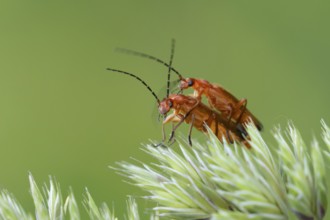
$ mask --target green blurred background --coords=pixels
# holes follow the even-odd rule
[[[0,187],[8,189],[19,199],[30,212],[34,209],[28,191],[28,171],[32,172],[38,183],[48,181],[48,175],[55,175],[65,195],[70,185],[80,201],[86,186],[98,204],[103,201],[114,206],[119,217],[124,213],[126,195],[144,195],[138,189],[123,182],[121,177],[107,167],[114,166],[116,161],[131,161],[130,156],[146,162],[151,159],[140,150],[141,143],[148,143],[148,139],[161,140],[161,127],[153,113],[156,104],[154,99],[144,87],[131,78],[107,71],[106,67],[117,68],[139,74],[157,92],[164,88],[167,69],[151,61],[114,52],[114,47],[124,47],[150,53],[165,60],[169,59],[171,37],[178,41],[173,65],[185,76],[203,78],[222,85],[238,97],[248,99],[248,106],[265,125],[264,136],[277,147],[270,134],[275,125],[286,126],[288,120],[292,120],[309,143],[314,135],[319,138],[321,117],[330,124],[329,82],[330,56],[329,1],[190,1],[186,0],[114,1],[58,1],[24,1],[2,0],[0,4],[0,159]],[[138,200],[143,207],[151,204],[142,200]],[[194,137],[200,137],[195,130]]]

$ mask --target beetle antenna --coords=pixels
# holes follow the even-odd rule
[[[157,96],[154,91],[150,88],[148,84],[139,77],[131,73],[124,71],[115,69],[107,68],[107,70],[115,72],[117,72],[125,74],[131,76],[139,81],[150,91],[157,101],[159,105],[160,101],[159,98]]]
[[[166,66],[166,67],[170,67],[172,71],[176,73],[178,75],[179,79],[183,79],[183,77],[175,68],[171,67],[170,66],[169,64],[158,58],[151,55],[145,53],[132,50],[124,48],[116,48],[115,50],[119,52],[125,53],[127,54],[141,57],[153,60]]]
[[[174,54],[175,48],[175,39],[172,39],[171,46],[171,52],[170,61],[168,67],[168,71],[167,86],[167,96],[166,96],[168,99],[169,95],[170,79],[170,74],[172,66]]]

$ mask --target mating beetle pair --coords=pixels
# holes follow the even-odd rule
[[[190,78],[184,78],[177,70],[172,67],[172,63],[174,55],[175,41],[172,39],[172,47],[170,61],[171,62],[167,63],[153,56],[143,53],[126,49],[118,49],[126,53],[143,57],[156,61],[168,67],[167,96],[161,101],[153,91],[142,79],[135,75],[125,71],[109,68],[107,70],[126,74],[135,78],[147,87],[157,101],[159,113],[164,116],[163,125],[170,122],[178,123],[173,127],[169,141],[173,140],[176,129],[184,122],[191,125],[188,136],[189,144],[192,145],[191,138],[191,132],[193,127],[202,132],[207,132],[205,125],[207,125],[218,138],[221,141],[225,140],[230,143],[237,142],[242,142],[247,148],[251,148],[248,142],[248,134],[245,129],[245,124],[251,121],[254,123],[258,130],[262,130],[262,123],[246,108],[247,102],[246,98],[239,100],[225,89],[218,85],[212,84],[205,80]],[[191,88],[194,90],[194,95],[188,96],[181,94],[170,94],[169,88],[170,86],[170,75],[171,71],[177,74],[180,82],[179,87],[181,92],[186,89]],[[201,100],[203,95],[208,99],[209,106],[203,104]],[[163,142],[166,139],[163,126]],[[166,115],[173,109],[172,115]]]

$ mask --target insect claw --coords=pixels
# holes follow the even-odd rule
[[[169,142],[173,140],[172,139],[174,138],[174,131],[172,131],[169,139]]]
[[[247,137],[248,135],[247,131],[246,130],[242,125],[243,124],[237,124],[236,126],[237,132],[238,130],[240,137],[241,135],[241,138]]]
[[[164,142],[159,142],[161,143],[151,145],[156,148],[161,147],[167,148],[169,147],[165,145]]]
[[[228,140],[229,143],[231,144],[235,143],[234,142],[232,139],[228,129],[226,129],[226,133]]]
[[[175,143],[176,139],[174,139],[170,142],[172,143],[169,143],[169,146],[173,145]]]
[[[192,142],[190,138],[188,139],[190,147],[192,147]]]

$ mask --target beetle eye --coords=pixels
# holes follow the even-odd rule
[[[170,102],[168,103],[170,108],[172,108],[173,104],[172,101],[168,101]]]
[[[193,81],[191,80],[188,81],[188,86],[192,86],[193,85]]]

